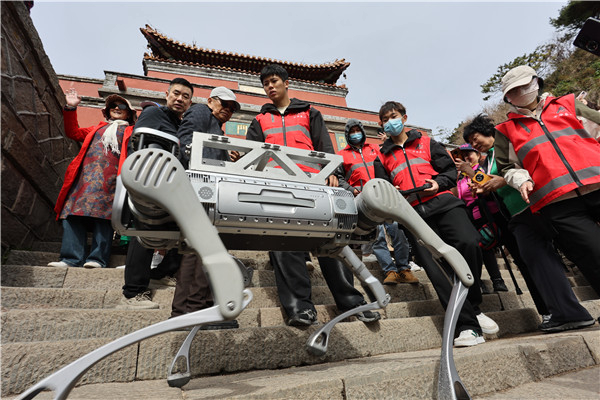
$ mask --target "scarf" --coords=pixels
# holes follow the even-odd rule
[[[117,138],[117,130],[120,125],[129,125],[128,121],[122,120],[109,120],[108,125],[102,136],[101,141],[104,147],[104,153],[107,154],[109,150],[118,155],[120,154],[119,144]]]

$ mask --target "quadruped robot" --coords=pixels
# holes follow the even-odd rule
[[[151,248],[178,248],[180,252],[196,252],[202,260],[215,298],[214,306],[154,324],[117,339],[84,356],[44,379],[21,394],[20,399],[32,399],[43,390],[54,390],[56,399],[66,399],[79,378],[96,363],[120,349],[156,335],[182,328],[193,327],[177,353],[169,370],[167,382],[172,386],[181,387],[191,379],[189,353],[193,338],[203,324],[235,319],[252,300],[252,292],[244,287],[249,277],[245,268],[229,254],[227,250],[255,250],[310,251],[316,256],[330,256],[341,260],[368,289],[372,302],[342,313],[315,331],[306,342],[307,350],[316,357],[325,354],[332,329],[336,323],[359,312],[384,308],[391,300],[382,285],[369,271],[348,245],[365,243],[373,239],[376,227],[384,221],[397,221],[412,232],[420,244],[428,248],[436,260],[444,259],[454,271],[452,293],[445,313],[437,399],[470,399],[456,371],[452,352],[454,332],[459,314],[473,280],[469,267],[456,249],[446,244],[430,229],[393,185],[381,179],[370,180],[356,198],[348,190],[324,185],[325,180],[342,162],[341,156],[197,132],[194,133],[191,149],[184,149],[190,157],[190,168],[186,171],[178,159],[179,143],[174,136],[149,128],[137,128],[130,139],[137,150],[126,159],[119,176],[112,217],[113,226],[121,235],[136,236],[144,246]],[[237,162],[219,161],[202,157],[204,148],[245,153]],[[320,173],[306,174],[297,163],[321,166]],[[183,360],[182,370],[175,372],[176,363]]]

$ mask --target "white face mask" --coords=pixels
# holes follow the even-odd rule
[[[507,93],[506,97],[511,104],[517,107],[525,107],[534,102],[538,94],[539,88],[537,77],[534,77],[529,84],[517,87],[511,90]]]

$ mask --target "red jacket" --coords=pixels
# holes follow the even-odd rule
[[[57,201],[54,210],[57,214],[57,220],[58,220],[70,189],[74,183],[83,162],[84,158],[96,131],[106,125],[108,122],[101,122],[95,126],[84,128],[80,128],[77,121],[77,111],[67,111],[63,110],[63,115],[65,131],[66,136],[71,139],[82,142],[82,146],[78,154],[69,165],[66,171],[63,185],[59,193]],[[122,165],[127,155],[127,145],[130,137],[133,130],[133,126],[128,126],[125,130],[122,142],[118,171],[120,173]]]
[[[551,97],[547,98],[539,120],[530,117],[514,113],[507,114],[509,119],[495,127],[511,142],[521,164],[530,173],[535,185],[530,197],[532,213],[538,211],[553,200],[582,186],[591,184],[600,183],[600,144],[585,131],[581,123],[576,117],[574,94],[557,98]]]
[[[373,165],[375,159],[380,156],[379,146],[369,143],[365,143],[360,150],[349,145],[337,153],[343,157],[343,166],[345,174],[344,178],[351,187],[361,191],[365,183],[371,179],[375,178],[374,166]]]

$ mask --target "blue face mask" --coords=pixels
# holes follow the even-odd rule
[[[351,133],[348,135],[349,143],[352,144],[358,144],[362,142],[363,138],[364,137],[362,132],[359,132],[355,133]]]
[[[403,123],[402,118],[395,118],[397,119],[393,119],[387,120],[389,121],[384,124],[384,131],[387,133],[391,136],[397,136],[401,134],[404,128],[404,124]]]

